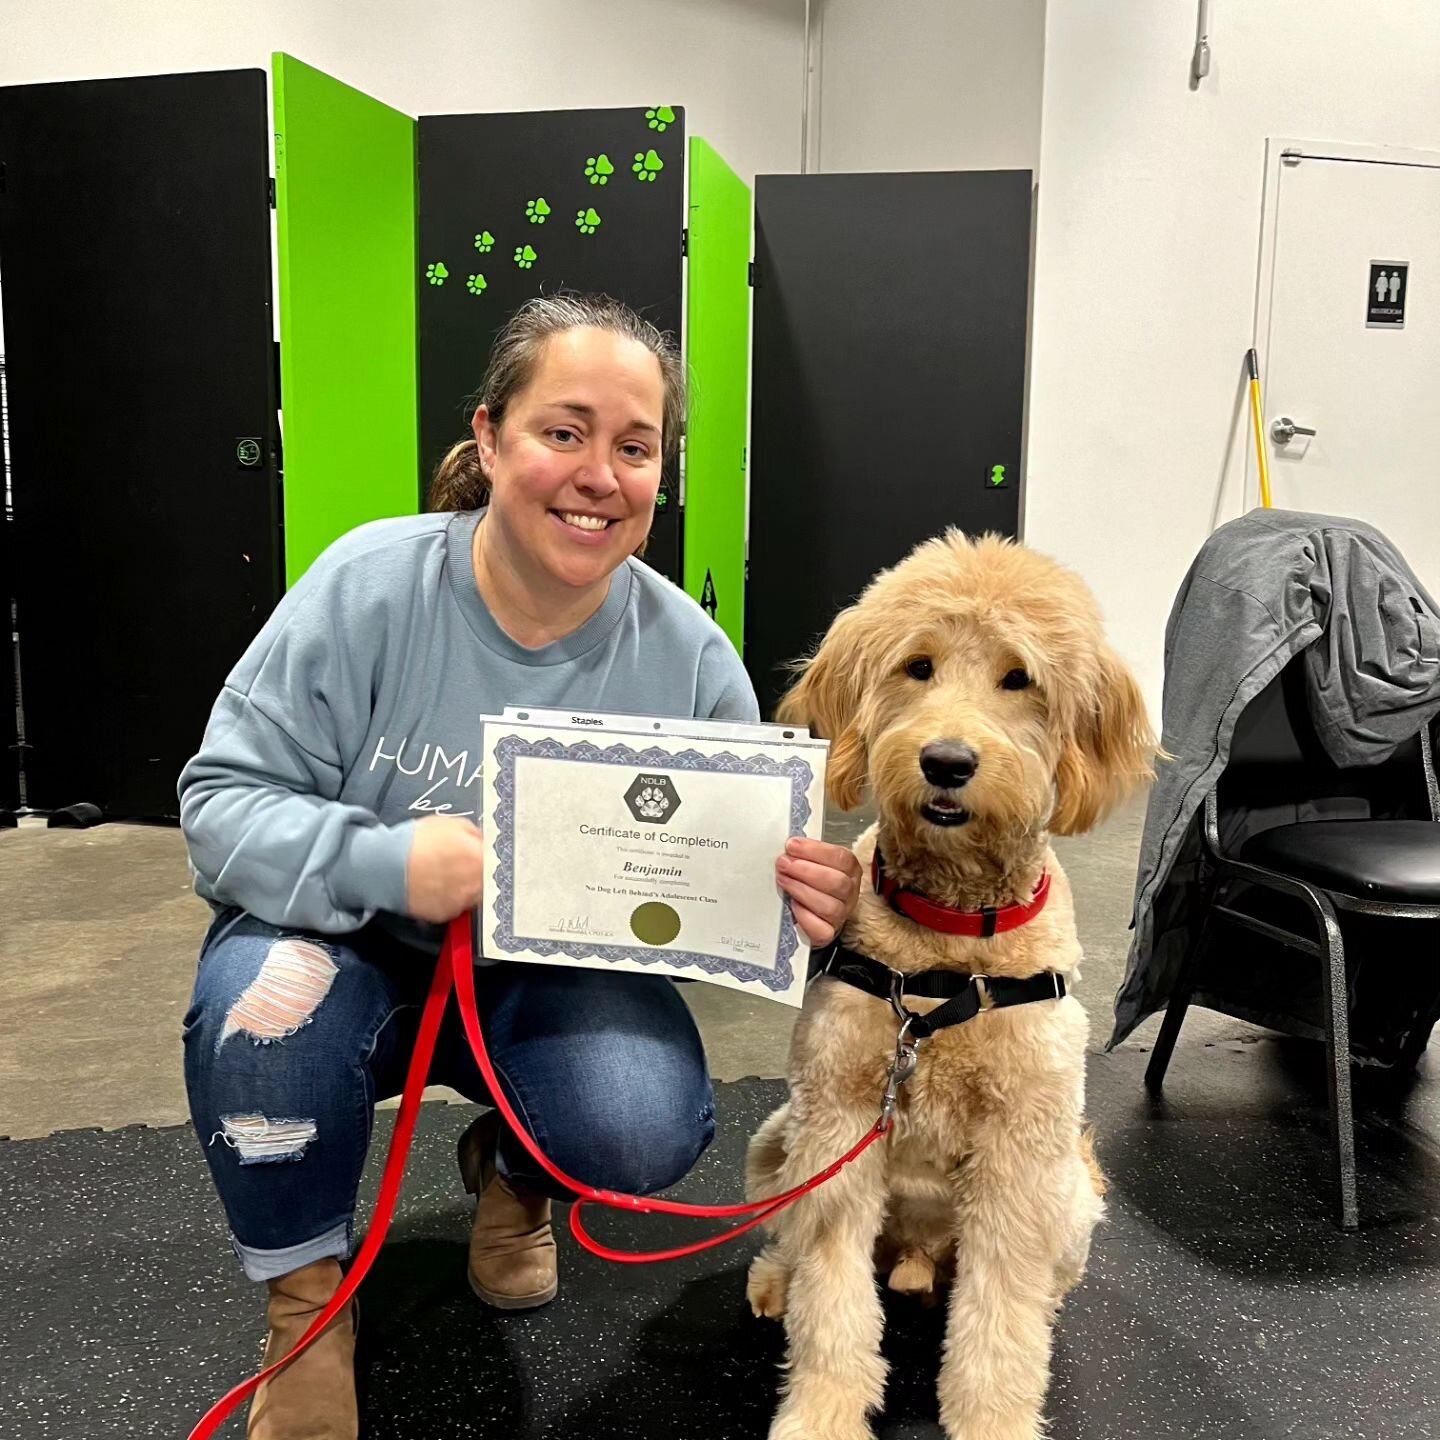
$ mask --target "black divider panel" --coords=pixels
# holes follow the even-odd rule
[[[16,719],[11,619],[14,556],[9,524],[0,506],[0,816],[17,811],[20,802],[18,737]]]
[[[175,777],[201,738],[206,715],[230,668],[274,605],[280,591],[265,75],[260,71],[236,71],[16,87],[0,90],[0,240],[15,512],[15,582],[22,649],[29,803],[40,810],[91,802],[112,816],[162,818],[176,814]]]
[[[758,177],[756,191],[756,270],[746,661],[767,715],[783,687],[782,664],[805,652],[875,573],[945,527],[1015,534],[1018,526],[1032,180],[1029,171]]]
[[[676,336],[681,334],[685,140],[684,109],[655,107],[420,117],[418,128],[421,493],[441,456],[465,432],[466,401],[478,387],[496,331],[527,298],[564,289],[615,295]],[[678,583],[681,535],[676,476],[670,468],[646,559]]]

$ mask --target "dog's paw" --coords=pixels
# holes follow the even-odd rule
[[[786,1404],[781,1408],[770,1428],[768,1440],[876,1440],[875,1433],[868,1423],[861,1418],[851,1422],[836,1416],[828,1407],[822,1414]]]
[[[921,1298],[933,1296],[937,1278],[936,1266],[931,1258],[921,1250],[911,1248],[904,1251],[890,1273],[888,1283],[890,1289],[899,1293]]]
[[[755,1258],[750,1267],[747,1285],[747,1296],[753,1312],[758,1317],[782,1320],[786,1310],[789,1284],[789,1268],[767,1248]]]
[[[981,1416],[971,1415],[961,1422],[942,1404],[941,1411],[942,1429],[947,1440],[1047,1440],[1048,1431],[1043,1419],[1028,1411],[1006,1416],[993,1414]]]

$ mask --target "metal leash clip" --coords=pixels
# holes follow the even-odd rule
[[[901,1088],[914,1074],[917,1067],[920,1041],[911,1038],[909,1031],[914,1016],[907,1013],[897,1036],[895,1054],[888,1072],[886,1085],[881,1108],[880,1125],[882,1129],[888,1128],[893,1118]]]

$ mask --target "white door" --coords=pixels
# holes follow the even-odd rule
[[[1440,597],[1440,154],[1272,142],[1257,331],[1262,369],[1265,438],[1273,502],[1279,508],[1349,516],[1375,524],[1397,546],[1430,592]]]

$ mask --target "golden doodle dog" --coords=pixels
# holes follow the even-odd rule
[[[876,1263],[892,1289],[926,1298],[949,1279],[947,1330],[939,1382],[940,1416],[948,1440],[1035,1440],[1042,1432],[1054,1314],[1084,1271],[1105,1188],[1083,1125],[1087,1016],[1069,990],[1081,958],[1070,888],[1048,838],[1085,832],[1150,773],[1155,750],[1136,680],[1106,643],[1096,603],[1079,577],[1021,544],[948,532],[875,578],[855,605],[840,614],[780,708],[785,723],[808,724],[831,741],[828,790],[841,809],[854,809],[869,786],[879,819],[855,845],[872,881],[824,973],[812,982],[793,1036],[788,1099],[751,1140],[746,1179],[752,1200],[776,1194],[817,1173],[873,1126],[893,1061],[914,1062],[913,1076],[900,1088],[889,1137],[767,1226],[769,1240],[750,1268],[749,1297],[756,1314],[785,1318],[788,1376],[770,1440],[868,1440],[886,1381]],[[912,1016],[905,1039],[919,1040],[918,1057],[896,1048],[902,1013]]]

